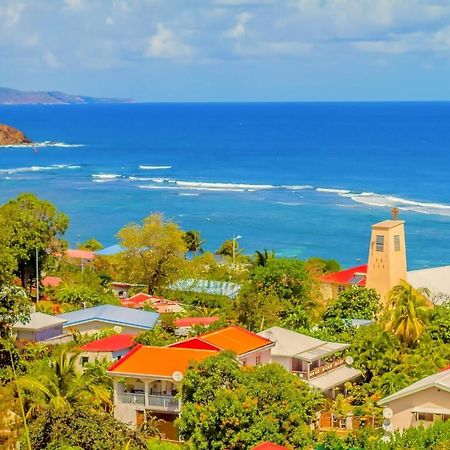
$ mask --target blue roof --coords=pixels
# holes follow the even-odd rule
[[[107,256],[114,255],[120,253],[124,250],[124,248],[118,244],[116,244],[94,252],[95,255],[103,256]]]
[[[110,326],[130,326],[146,330],[149,329],[153,329],[159,317],[159,313],[111,305],[102,305],[94,307],[80,310],[58,315],[57,317],[68,320],[63,327],[68,327],[83,323],[98,320],[112,325]]]

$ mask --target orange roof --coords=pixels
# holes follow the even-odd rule
[[[95,255],[94,252],[87,250],[71,249],[67,249],[65,253],[66,257],[71,258],[75,258],[91,260],[95,259]]]
[[[176,371],[184,373],[191,362],[199,362],[218,353],[216,351],[206,350],[198,350],[181,348],[165,347],[155,347],[138,345],[125,356],[111,366],[107,371],[112,374],[134,374],[151,376],[170,377]]]
[[[57,287],[60,283],[61,285],[62,280],[60,277],[52,276],[45,276],[47,277],[43,278],[41,282],[44,287]]]
[[[287,449],[287,447],[283,447],[277,444],[272,443],[268,442],[263,442],[254,447],[253,446],[253,450],[272,450],[283,449]]]
[[[223,350],[229,350],[239,355],[241,355],[258,349],[273,344],[270,340],[251,332],[241,327],[235,326],[230,326],[224,328],[197,336],[195,339],[203,341],[213,345]],[[189,344],[189,340],[183,342],[185,348]]]

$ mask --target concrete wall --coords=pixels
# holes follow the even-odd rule
[[[260,362],[259,360],[259,364],[266,364],[270,362],[271,360],[271,353],[270,349],[266,349],[261,351],[255,352],[244,357],[239,357],[239,359],[244,365],[249,366],[253,366],[257,365],[257,359],[259,356]]]
[[[272,354],[271,358],[271,362],[277,363],[283,366],[286,370],[291,371],[292,369],[292,358],[283,356],[273,356]]]
[[[450,393],[433,387],[407,396],[393,401],[386,405],[393,410],[394,414],[391,422],[395,430],[402,430],[419,425],[421,422],[417,421],[415,417],[416,415],[411,412],[414,408],[422,406],[425,407],[450,408]],[[424,426],[428,426],[432,424],[432,422],[422,422]]]
[[[27,330],[17,330],[17,338],[27,340],[39,342],[37,341],[43,341],[63,334],[63,328],[62,324],[58,324],[58,325],[40,330],[35,331]]]

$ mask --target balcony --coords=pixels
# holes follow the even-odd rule
[[[307,380],[324,374],[332,370],[345,364],[345,359],[341,358],[321,366],[307,372],[293,371],[299,378]]]
[[[135,405],[137,409],[141,410],[146,409],[165,412],[180,412],[180,401],[176,397],[169,395],[157,395],[151,394],[147,395],[147,400],[144,393],[117,393],[117,403],[122,404]]]

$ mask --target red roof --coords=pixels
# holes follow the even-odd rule
[[[62,281],[63,280],[59,277],[51,276],[46,276],[46,277],[42,279],[42,286],[47,287],[55,287],[59,285]]]
[[[137,335],[127,334],[117,334],[93,341],[81,347],[80,351],[101,352],[109,352],[122,350],[133,347],[135,344],[134,339]]]
[[[215,316],[211,316],[213,317],[190,317],[177,319],[174,321],[174,325],[178,328],[189,327],[198,325],[203,326],[208,326],[215,322],[219,320],[219,317]]]
[[[124,306],[137,308],[141,306],[145,303],[151,300],[152,296],[144,293],[139,293],[129,298],[121,299],[120,301],[123,307]]]
[[[91,260],[95,259],[95,255],[94,252],[87,250],[71,249],[67,249],[65,253],[65,255],[69,258],[75,258],[82,259]]]
[[[139,308],[143,307],[147,303],[151,303],[152,307],[159,312],[166,312],[172,308],[169,307],[177,306],[180,304],[175,301],[165,299],[161,297],[149,295],[144,293],[139,293],[131,297],[120,300],[122,306],[132,308]]]
[[[288,448],[286,447],[280,446],[280,445],[268,442],[263,442],[254,447],[253,446],[253,450],[277,450],[282,449],[286,450]]]
[[[342,271],[324,275],[320,277],[320,281],[325,283],[329,283],[343,285],[348,285],[365,286],[367,269],[367,264],[346,269]]]

